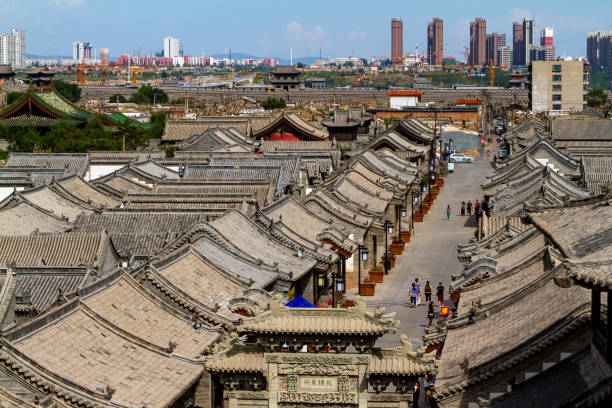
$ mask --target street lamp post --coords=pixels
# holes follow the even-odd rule
[[[361,261],[363,260],[364,262],[368,260],[369,251],[368,250],[366,246],[361,242],[358,245],[358,294],[361,295]]]
[[[411,226],[411,234],[414,235],[414,204],[416,200],[419,195],[420,194],[412,190],[411,191],[411,205],[412,209]]]
[[[393,224],[390,220],[385,220],[384,224],[385,232],[385,252],[384,259],[385,275],[389,274],[388,273],[389,256],[388,251],[388,234],[393,234]]]

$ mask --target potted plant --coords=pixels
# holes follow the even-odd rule
[[[423,222],[424,214],[424,213],[419,210],[420,211],[415,212],[414,217],[414,222]]]
[[[366,278],[363,282],[360,283],[359,288],[359,294],[362,296],[374,296],[375,292],[375,283],[370,281]]]
[[[427,202],[422,202],[420,206],[420,211],[422,214],[426,214],[428,213],[429,205]]]
[[[401,231],[400,232],[400,239],[405,243],[410,241],[411,232],[408,230],[403,230]]]
[[[370,282],[375,283],[383,283],[384,271],[381,266],[372,266],[369,272],[369,278]]]
[[[398,240],[393,240],[390,246],[390,253],[393,255],[401,255],[403,252],[404,247],[403,242],[404,241]]]
[[[396,256],[391,253],[389,253],[388,257],[389,261],[389,265],[388,268],[390,269],[394,267],[395,265]],[[385,262],[384,256],[385,255],[381,256],[381,261],[383,264],[384,266]]]

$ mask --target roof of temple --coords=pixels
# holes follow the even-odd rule
[[[254,141],[234,127],[230,128],[209,128],[201,134],[197,134],[177,144],[181,149],[181,151],[208,151],[220,148],[230,148],[233,146],[239,146],[243,148],[243,151],[251,151],[251,146]]]
[[[132,255],[152,255],[158,252],[169,242],[198,221],[206,219],[206,215],[197,212],[148,211],[144,210],[136,212],[107,212],[99,214],[83,214],[76,219],[71,230],[76,233],[98,233],[106,231],[110,236],[117,251],[122,257],[128,257]]]
[[[107,235],[99,233],[71,234],[61,233],[59,234],[41,234],[18,236],[0,236],[0,265],[16,267],[70,267],[77,266],[100,267],[104,261],[107,251],[114,249]]]
[[[542,349],[551,341],[556,340],[586,321],[590,314],[590,293],[579,286],[564,288],[558,287],[550,272],[547,279],[538,280],[523,290],[517,290],[501,304],[476,318],[476,323],[467,324],[448,330],[441,357],[436,382],[436,392],[438,396],[444,397],[454,394],[520,362]]]
[[[9,167],[37,167],[53,169],[64,169],[66,175],[75,175],[84,176],[89,165],[89,153],[22,153],[10,152],[6,165]]]
[[[383,315],[384,311],[368,312],[365,304],[357,298],[355,307],[331,309],[291,308],[283,305],[280,296],[276,295],[271,298],[269,309],[259,313],[252,317],[244,317],[238,331],[242,333],[279,333],[332,335],[337,334],[353,334],[382,336],[383,334],[395,332],[397,323],[393,318],[394,314]]]
[[[57,303],[58,297],[61,298],[65,294],[72,292],[83,286],[87,282],[88,275],[85,268],[81,267],[73,268],[54,268],[50,270],[44,267],[36,268],[11,268],[12,272],[15,276],[16,284],[14,293],[15,297],[24,299],[23,301],[31,302],[30,311],[36,314],[42,314],[53,305]]]
[[[377,348],[372,351],[372,357],[369,363],[368,374],[373,375],[412,376],[422,376],[436,373],[436,352],[425,353],[425,347],[421,347],[414,351],[412,344],[406,335],[404,334],[400,336],[401,346],[390,348],[381,349]]]
[[[313,269],[317,262],[306,254],[300,257],[297,252],[279,242],[264,229],[252,220],[240,212],[233,210],[229,210],[220,217],[209,223],[230,242],[244,252],[256,259],[264,253],[266,255],[264,261],[268,264],[277,264],[279,272],[283,273],[287,276],[292,275],[293,279],[298,279],[308,272]],[[236,231],[241,231],[237,235]]]
[[[259,139],[276,132],[280,128],[297,133],[296,136],[302,140],[327,140],[329,136],[326,130],[318,128],[307,122],[301,117],[293,112],[284,112],[275,118],[265,126],[256,130],[253,130],[252,135],[253,139]]]
[[[582,407],[595,406],[600,402],[610,398],[612,391],[612,379],[609,374],[605,373],[595,359],[590,345],[550,367],[520,383],[512,385],[512,390],[499,397],[493,398],[488,406],[495,408],[517,407],[534,408],[545,406],[578,406]]]
[[[195,330],[192,326],[194,322],[181,311],[173,308],[168,304],[153,296],[141,287],[138,282],[126,273],[120,273],[119,277],[112,279],[107,279],[107,283],[103,286],[99,283],[95,283],[96,289],[87,294],[80,295],[80,302],[97,315],[114,326],[126,332],[162,349],[168,348],[170,343],[174,343],[172,353],[190,359],[195,359],[217,340],[220,334],[206,329]]]
[[[270,116],[230,117],[223,116],[221,117],[208,117],[196,120],[166,121],[165,129],[161,140],[168,141],[181,141],[186,140],[196,135],[201,135],[209,129],[216,128],[232,128],[246,135],[263,127],[269,124],[272,119]]]
[[[277,226],[283,233],[309,246],[314,245],[319,246],[321,241],[329,241],[334,245],[345,251],[352,253],[354,249],[355,241],[351,240],[347,234],[330,225],[329,221],[317,215],[293,197],[287,196],[261,210],[263,213],[274,222],[273,226]],[[305,238],[309,243],[302,242]]]
[[[48,314],[17,328],[7,336],[8,340],[3,349],[14,359],[22,360],[28,368],[35,367],[35,373],[72,390],[79,395],[88,395],[88,402],[93,398],[130,406],[169,407],[200,379],[203,369],[200,364],[188,361],[173,354],[169,347],[161,348],[127,332],[105,320],[80,302],[77,298]]]
[[[610,266],[612,262],[612,211],[609,198],[600,198],[573,204],[565,207],[543,211],[528,212],[527,217],[539,229],[547,235],[564,256],[566,268],[571,276],[587,284],[607,288],[612,288],[612,270]]]
[[[194,194],[220,197],[221,196],[238,196],[251,197],[255,199],[261,208],[268,202],[272,202],[274,196],[275,188],[271,188],[270,183],[266,181],[254,181],[244,182],[246,181],[233,182],[229,181],[225,182],[214,181],[208,182],[192,180],[185,180],[188,182],[180,183],[159,183],[155,188],[155,193],[160,194]]]
[[[499,187],[495,193],[490,199],[489,203],[493,210],[492,214],[496,216],[513,216],[518,215],[522,212],[524,203],[527,203],[533,206],[544,206],[561,205],[567,200],[581,200],[590,197],[590,193],[560,176],[546,165],[533,170],[521,177],[513,180]]]
[[[415,118],[403,118],[395,123],[386,131],[389,132],[393,131],[401,135],[401,136],[419,144],[430,145],[434,135],[433,129],[420,120]]]
[[[68,228],[69,224],[68,219],[54,214],[26,200],[21,200],[21,202],[15,205],[0,211],[0,235],[28,235],[35,232],[44,233],[56,233],[61,232]]]
[[[612,157],[608,156],[603,156],[589,155],[581,157],[581,166],[586,184],[590,191],[595,195],[599,195],[603,193],[612,182]]]
[[[91,213],[97,209],[90,204],[84,201],[68,192],[62,188],[56,188],[50,185],[41,185],[41,186],[26,190],[15,192],[0,203],[0,209],[9,208],[20,203],[25,200],[59,217],[66,217],[71,221],[75,219],[79,214],[86,213]]]
[[[118,207],[122,202],[113,198],[103,191],[97,188],[93,185],[89,183],[79,176],[75,175],[55,180],[55,184],[57,184],[66,191],[84,201],[98,207],[109,208]]]

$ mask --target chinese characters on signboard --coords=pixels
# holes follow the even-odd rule
[[[337,377],[324,377],[304,376],[299,377],[299,386],[300,390],[307,391],[337,391],[338,387]]]

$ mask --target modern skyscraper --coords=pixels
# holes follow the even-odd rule
[[[88,42],[73,42],[73,60],[81,62],[82,60],[92,59],[92,45]]]
[[[25,47],[25,31],[16,29],[12,29],[11,34],[0,34],[0,65],[9,65],[13,68],[21,69],[26,67],[26,60],[25,56],[26,52]]]
[[[549,27],[547,27],[540,30],[540,46],[553,46],[553,28]]]
[[[427,34],[427,43],[428,63],[431,65],[442,66],[443,62],[443,20],[439,18],[433,18],[433,20],[428,23]]]
[[[470,22],[470,44],[469,65],[475,66],[478,65],[484,65],[486,62],[486,20],[477,17],[474,22]]]
[[[393,18],[391,22],[391,59],[393,64],[400,64],[403,59],[403,21]]]
[[[594,70],[607,72],[612,75],[612,31],[594,31],[587,34],[587,58],[590,65]]]
[[[497,50],[497,61],[498,61],[496,65],[501,66],[509,67],[512,63],[510,59],[510,47],[505,45],[504,46],[500,46]]]
[[[179,39],[171,37],[166,37],[163,41],[164,57],[167,58],[173,58],[178,57],[180,56],[179,45]]]
[[[512,65],[525,65],[524,52],[525,48],[523,42],[524,39],[523,34],[523,25],[517,22],[513,22],[513,54]]]
[[[505,34],[492,33],[486,36],[486,66],[492,61],[493,65],[499,66],[500,64],[498,52],[499,48],[506,45],[506,38]]]
[[[101,63],[107,65],[109,64],[109,49],[107,48],[100,48],[99,54]]]
[[[522,26],[523,26],[523,43],[524,57],[525,61],[523,65],[528,65],[530,61],[530,50],[534,43],[534,30],[535,32],[534,20],[530,18],[524,18]]]

